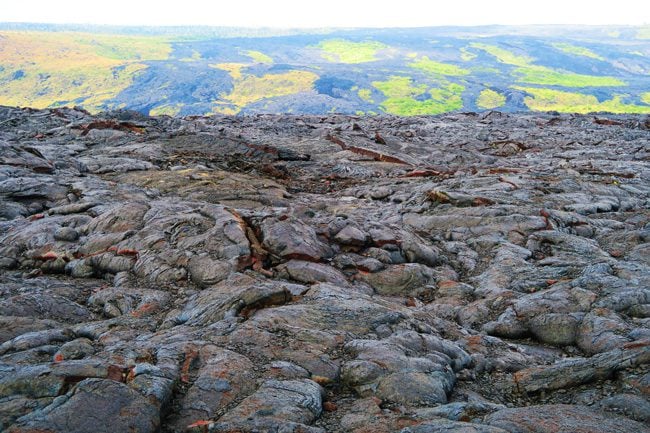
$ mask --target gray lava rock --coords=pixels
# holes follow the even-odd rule
[[[447,396],[451,391],[455,382],[454,370],[458,370],[469,365],[470,361],[469,355],[453,344],[430,335],[421,335],[411,332],[394,334],[383,341],[362,340],[354,340],[346,346],[347,350],[356,355],[356,359],[343,365],[342,370],[343,381],[354,388],[362,396],[374,395],[393,402],[415,406],[428,406],[447,402]]]
[[[359,279],[369,284],[378,293],[384,295],[423,296],[427,296],[432,292],[432,288],[427,286],[435,281],[431,269],[423,265],[415,264],[405,264],[403,265],[394,265],[388,266],[383,270],[373,273],[363,273],[359,274]]]
[[[359,246],[363,246],[366,242],[368,235],[359,229],[353,226],[349,225],[344,228],[338,232],[334,238],[337,242],[343,245]]]
[[[434,421],[428,421],[413,427],[408,427],[401,430],[400,433],[445,433],[449,432],[464,433],[504,433],[507,431],[500,428],[486,425],[452,421],[446,420],[436,420]]]
[[[271,252],[285,259],[296,259],[312,261],[319,261],[323,258],[327,258],[332,256],[332,251],[330,247],[319,240],[314,229],[303,222],[299,220],[267,220],[263,222],[261,227],[264,239],[263,245]]]
[[[632,394],[618,394],[607,398],[599,402],[598,406],[605,410],[624,414],[637,421],[645,423],[647,426],[650,422],[650,403],[644,398],[640,396]]]
[[[160,409],[143,396],[126,385],[112,380],[92,379],[86,379],[78,384],[70,394],[59,398],[49,407],[34,412],[19,419],[9,430],[16,432],[44,431],[59,432],[106,432],[125,431],[156,432],[160,425]],[[97,423],[98,416],[103,420],[111,420],[111,423]]]
[[[649,258],[650,132],[645,118],[632,115],[577,115],[553,113],[456,113],[412,118],[272,115],[171,118],[121,111],[92,115],[76,109],[31,110],[0,106],[0,430],[12,432],[160,431],[173,432],[413,433],[462,431],[469,432],[647,432],[650,348],[650,262]]]
[[[345,275],[333,267],[317,263],[295,260],[290,260],[276,268],[280,277],[297,281],[301,283],[312,284],[322,282],[326,282],[334,284],[338,286],[344,287],[349,285]]]
[[[317,384],[310,380],[299,380],[281,381],[271,380],[266,382],[252,395],[243,400],[239,405],[219,420],[215,431],[223,431],[228,428],[243,431],[258,431],[254,427],[259,428],[258,423],[269,425],[280,425],[285,424],[293,426],[302,424],[304,431],[312,431],[306,426],[314,421],[322,413],[322,399],[323,389]],[[291,429],[287,431],[295,431]]]
[[[640,423],[622,417],[611,415],[606,415],[592,410],[587,407],[575,405],[544,405],[522,408],[504,409],[486,417],[485,422],[490,425],[501,428],[508,432],[515,433],[541,433],[552,432],[601,433],[616,431],[621,433],[648,432],[650,428]]]
[[[54,236],[55,239],[61,241],[74,242],[79,238],[79,234],[74,228],[68,227],[61,227],[55,231]]]
[[[553,345],[562,346],[571,345],[575,344],[578,327],[580,323],[580,318],[574,315],[550,313],[534,317],[529,322],[530,330],[535,337],[542,342]]]
[[[55,360],[81,359],[89,355],[92,355],[95,351],[91,340],[86,338],[80,338],[64,343],[58,350],[54,357]]]

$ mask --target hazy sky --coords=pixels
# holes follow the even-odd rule
[[[191,0],[155,1],[121,0],[0,0],[0,21],[29,22],[114,24],[125,25],[191,25],[293,27],[402,27],[448,25],[515,24],[642,24],[650,22],[650,2],[646,0],[518,0],[394,0],[390,1],[378,0],[301,0],[219,0],[207,1]]]

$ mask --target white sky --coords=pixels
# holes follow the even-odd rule
[[[502,24],[511,25],[542,24],[621,24],[634,25],[650,23],[650,0],[479,0],[359,0],[214,0],[210,1],[188,0],[159,0],[155,1],[123,0],[0,0],[0,22],[82,23],[128,25],[201,25],[255,27],[412,27],[422,26]]]

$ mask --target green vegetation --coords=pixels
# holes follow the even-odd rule
[[[470,51],[465,48],[462,48],[461,51],[461,59],[464,61],[470,61],[478,57],[478,55]]]
[[[391,76],[387,81],[377,81],[372,83],[374,87],[381,91],[387,98],[380,106],[388,113],[404,116],[441,114],[440,113],[461,109],[463,105],[462,98],[462,93],[465,88],[461,85],[447,82],[436,88],[432,88],[427,92],[427,84],[414,85],[410,77]],[[417,97],[423,98],[422,100],[414,99]]]
[[[171,52],[171,47],[167,39],[160,37],[153,37],[114,35],[93,34],[93,35],[80,34],[73,40],[76,44],[92,46],[93,50],[98,56],[116,60],[134,61],[153,60],[166,60]]]
[[[501,63],[522,67],[526,67],[530,65],[534,59],[530,57],[524,55],[520,56],[515,54],[510,51],[497,47],[497,46],[480,43],[471,43],[470,46],[474,48],[480,49],[497,58],[497,60]]]
[[[284,96],[311,90],[315,81],[319,78],[317,74],[306,71],[294,70],[284,73],[266,74],[260,77],[241,71],[252,65],[244,63],[220,63],[208,65],[211,67],[228,71],[233,81],[233,90],[227,95],[220,95],[221,101],[217,101],[214,111],[223,114],[237,114],[242,108],[251,103],[269,98]],[[258,54],[265,55],[256,51],[251,55],[249,50],[248,55],[255,60],[262,59]]]
[[[409,66],[427,73],[439,75],[455,76],[459,76],[468,75],[469,71],[451,64],[447,64],[431,60],[428,57],[424,56],[420,60],[410,63]]]
[[[243,107],[253,102],[268,98],[284,96],[311,90],[314,82],[318,79],[318,75],[311,72],[294,70],[285,73],[273,74],[266,74],[260,77],[253,75],[242,75],[237,78],[233,75],[233,83],[234,87],[231,93],[226,95],[220,95],[226,102],[226,107],[217,107],[216,111],[226,114],[236,114]]]
[[[179,59],[180,61],[185,62],[193,62],[198,61],[202,59],[201,53],[195,50],[192,50],[192,53],[190,57],[186,57]]]
[[[359,89],[358,92],[359,97],[363,100],[367,102],[372,103],[374,102],[372,98],[372,91],[369,89]]]
[[[322,57],[331,62],[352,64],[370,62],[378,60],[377,53],[381,50],[389,48],[388,46],[376,41],[354,42],[342,39],[329,39],[321,42],[318,46],[323,52]]]
[[[0,104],[14,106],[26,106],[41,108],[69,105],[81,105],[93,113],[107,107],[103,104],[131,85],[133,81],[146,67],[141,61],[167,59],[172,48],[164,39],[157,37],[138,37],[111,35],[92,35],[80,33],[25,32],[8,31],[0,33],[0,50],[3,68],[0,72]]]
[[[513,72],[517,77],[517,81],[530,84],[562,86],[565,87],[598,87],[603,86],[607,87],[620,86],[625,86],[626,83],[614,77],[604,76],[596,76],[580,74],[569,72],[559,71],[546,67],[532,64],[534,59],[526,56],[519,56],[507,50],[495,46],[478,43],[472,43],[471,46],[475,48],[481,49],[496,57],[499,62],[515,66],[517,66]]]
[[[386,81],[376,81],[371,84],[383,93],[388,97],[398,98],[411,97],[420,95],[427,91],[427,84],[422,84],[416,87],[414,86],[411,77],[393,76]]]
[[[589,49],[584,47],[577,46],[567,43],[554,43],[552,46],[566,53],[595,59],[603,61],[605,60],[603,57],[595,53]]]
[[[273,63],[273,59],[269,56],[259,51],[251,50],[245,52],[246,55],[251,58],[256,62],[259,63],[267,64],[271,64]]]
[[[174,116],[178,115],[180,111],[183,106],[182,104],[165,104],[153,108],[148,112],[152,116],[157,116],[161,115]]]
[[[494,91],[490,89],[484,89],[479,95],[476,104],[479,108],[487,109],[491,109],[503,106],[506,102],[505,96],[498,92]]]
[[[240,40],[222,41],[224,50],[206,50],[206,38],[185,38],[176,34],[141,36],[136,32],[120,35],[98,30],[97,34],[64,31],[0,30],[0,104],[40,108],[79,105],[93,112],[121,107],[130,108],[153,105],[152,114],[202,113],[213,105],[218,113],[237,113],[250,104],[264,111],[287,110],[287,100],[295,101],[302,111],[315,112],[327,109],[318,101],[310,102],[315,80],[323,79],[316,87],[321,94],[346,100],[333,106],[341,110],[375,110],[403,115],[439,113],[463,108],[463,99],[472,107],[486,109],[501,107],[514,108],[501,89],[516,85],[529,90],[528,104],[532,110],[646,112],[650,104],[645,57],[641,42],[626,44],[607,37],[605,28],[586,39],[549,37],[531,38],[521,45],[501,35],[485,38],[489,33],[455,36],[427,45],[427,40],[411,45],[408,40],[383,33],[334,32],[329,36],[314,36],[313,45],[307,47],[268,39],[253,46]],[[598,67],[610,51],[624,59],[614,65],[618,71],[604,77],[589,69],[572,71],[574,64]],[[280,59],[298,59],[306,50],[312,59],[325,58],[308,67],[285,65],[271,66]],[[623,29],[624,36],[650,37],[650,26]],[[566,65],[544,62],[561,53]],[[435,53],[440,50],[451,54],[449,62]],[[209,82],[208,76],[225,77],[226,84],[219,79]],[[208,68],[218,68],[228,73],[209,73]],[[197,73],[185,73],[188,67]],[[284,97],[284,102],[272,100]]]
[[[501,75],[502,71],[497,68],[485,66],[477,66],[471,68],[471,72],[477,74],[484,74]]]
[[[626,83],[616,78],[608,76],[596,76],[571,73],[557,71],[543,66],[532,66],[524,68],[519,68],[515,69],[514,74],[518,76],[517,81],[530,84],[547,85],[570,87],[602,87],[625,86]]]
[[[223,70],[228,71],[231,76],[234,80],[242,78],[242,69],[249,66],[248,64],[240,63],[220,63],[218,64],[210,64],[209,66],[214,68]]]
[[[612,99],[601,102],[593,95],[539,88],[525,87],[521,87],[515,86],[514,88],[525,91],[533,96],[525,97],[525,103],[531,110],[540,111],[552,111],[578,113],[585,113],[605,111],[615,113],[629,113],[650,114],[650,106],[643,106],[623,103],[621,95],[614,96]]]

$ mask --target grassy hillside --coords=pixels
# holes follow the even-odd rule
[[[166,60],[173,49],[169,42],[157,37],[141,37],[117,35],[97,35],[81,33],[58,33],[3,31],[0,35],[0,104],[27,106],[39,108],[63,105],[81,105],[92,111],[111,106],[124,105],[116,101],[120,92],[133,84],[135,78],[147,67],[146,62]]]
[[[646,28],[621,27],[603,28],[504,28],[500,27],[362,30],[258,33],[241,30],[171,29],[119,29],[119,35],[105,28],[81,32],[71,28],[16,26],[0,24],[0,105],[43,107],[78,105],[95,112],[111,108],[128,108],[147,113],[175,115],[222,113],[290,112],[299,113],[390,113],[400,115],[436,114],[457,110],[476,110],[588,112],[600,111],[650,113],[650,43]]]

